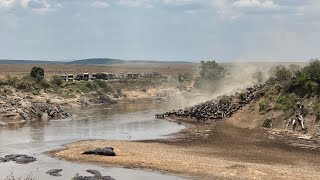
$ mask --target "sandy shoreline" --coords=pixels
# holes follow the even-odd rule
[[[224,122],[213,125],[197,125],[190,126],[178,134],[175,138],[144,141],[124,141],[102,140],[83,141],[67,144],[65,149],[61,149],[50,152],[50,156],[60,159],[76,162],[83,162],[104,165],[114,165],[128,168],[147,169],[163,172],[167,172],[193,179],[300,179],[304,178],[309,179],[319,179],[320,173],[317,168],[320,161],[318,155],[319,151],[298,148],[286,145],[280,141],[273,141],[266,133],[259,130],[241,129]],[[81,155],[84,150],[110,146],[115,147],[116,157],[106,157],[90,155]]]

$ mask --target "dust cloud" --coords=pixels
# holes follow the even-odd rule
[[[183,108],[187,107],[216,98],[223,95],[231,95],[242,90],[247,87],[251,86],[258,83],[264,83],[270,76],[270,69],[276,65],[279,65],[276,63],[222,63],[221,66],[225,68],[226,71],[225,78],[216,81],[210,82],[204,82],[198,85],[201,88],[193,88],[192,91],[187,91],[183,92],[178,96],[174,97],[174,98],[170,105],[174,109],[179,108]],[[179,82],[171,80],[171,83],[179,83]],[[190,85],[194,87],[194,84]]]

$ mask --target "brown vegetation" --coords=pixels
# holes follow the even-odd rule
[[[199,64],[188,63],[184,64],[134,64],[112,65],[101,65],[97,66],[89,65],[78,65],[50,64],[46,64],[40,65],[45,69],[46,77],[47,79],[54,75],[58,75],[66,73],[74,74],[87,72],[88,73],[104,72],[117,73],[124,72],[122,73],[133,72],[158,72],[164,75],[178,75],[178,73],[188,73],[192,72],[197,73]],[[0,77],[5,77],[6,75],[17,76],[24,76],[30,73],[31,68],[35,66],[40,66],[35,64],[0,64]]]

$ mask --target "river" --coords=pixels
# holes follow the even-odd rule
[[[109,166],[97,166],[86,164],[72,163],[52,158],[47,156],[43,152],[55,149],[61,148],[63,144],[81,140],[95,139],[124,140],[142,140],[164,138],[171,134],[182,130],[186,126],[164,120],[158,120],[154,118],[154,114],[169,109],[166,104],[148,103],[143,104],[123,104],[107,105],[84,107],[72,109],[73,117],[69,119],[57,120],[52,120],[48,122],[35,123],[18,128],[6,128],[0,129],[0,157],[9,154],[26,154],[37,158],[36,162],[28,164],[17,164],[12,162],[0,164],[0,179],[4,179],[9,176],[20,177],[23,179],[29,176],[39,179],[70,179],[78,173],[81,175],[90,175],[84,170],[89,169],[94,169],[98,170],[104,175],[109,175],[118,180],[164,179],[170,180],[183,178],[171,175],[167,175],[162,173],[128,169]],[[46,174],[46,171],[53,168],[64,169],[61,173],[62,177],[53,177]]]

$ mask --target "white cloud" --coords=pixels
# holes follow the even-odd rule
[[[55,11],[63,7],[62,6],[60,3],[51,3],[47,0],[21,0],[21,6],[26,9],[30,9],[34,12],[39,13],[43,13]]]
[[[170,5],[180,5],[193,4],[200,3],[204,1],[198,0],[160,0],[163,4]]]
[[[240,8],[258,8],[275,9],[281,7],[273,2],[274,1],[268,0],[238,0],[234,2],[233,1],[232,6]]]
[[[154,7],[158,5],[174,6],[178,6],[195,4],[206,4],[211,0],[113,0],[119,5],[123,5],[135,7]]]
[[[130,6],[133,7],[137,7],[141,6],[146,7],[153,7],[155,2],[154,0],[117,0],[117,4],[120,5]]]
[[[110,6],[110,5],[107,1],[98,0],[94,1],[91,5],[91,6],[99,8],[106,8]]]
[[[12,10],[12,9],[16,10],[20,8],[20,9],[29,10],[33,12],[40,13],[44,13],[58,10],[58,9],[62,8],[62,4],[58,3],[54,3],[50,0],[0,0],[0,8],[5,8],[8,10]]]
[[[0,0],[0,9],[2,7],[7,8],[13,6],[13,5],[15,2],[15,0]]]

